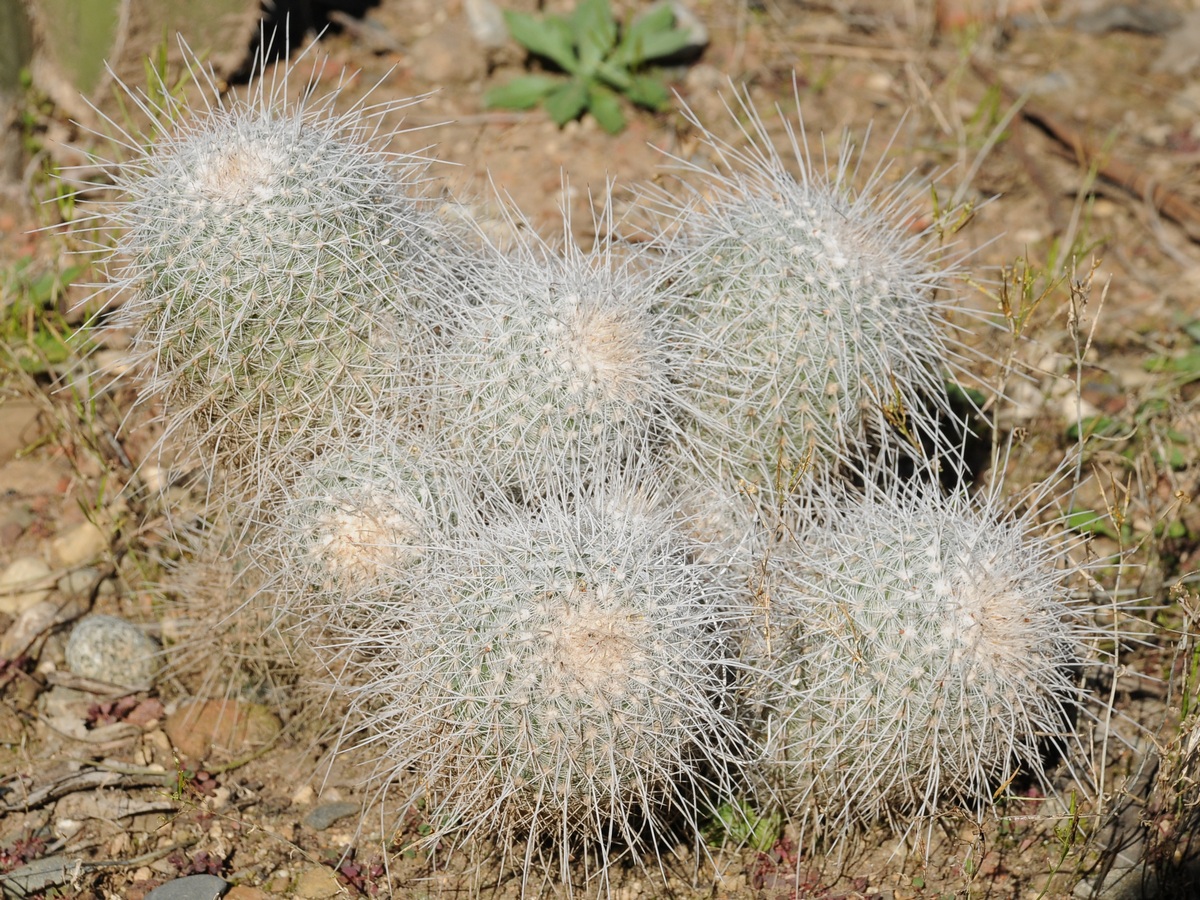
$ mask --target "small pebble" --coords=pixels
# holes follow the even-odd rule
[[[33,556],[23,556],[13,560],[0,576],[0,611],[15,616],[45,600],[50,591],[49,587],[33,587],[33,583],[39,583],[51,574],[51,569],[41,558]]]
[[[342,892],[341,886],[335,874],[331,869],[324,867],[315,867],[304,870],[297,879],[294,896],[308,900],[325,900],[339,896]]]
[[[159,666],[159,645],[135,625],[117,617],[105,615],[91,615],[80,620],[73,629],[65,651],[68,668],[77,675],[113,684],[130,686],[151,684]]]
[[[238,756],[267,744],[276,737],[282,727],[279,718],[263,705],[233,700],[210,700],[197,699],[181,704],[165,721],[163,727],[173,746],[179,754],[197,762],[205,760],[211,755]]]
[[[0,546],[8,546],[14,543],[35,520],[29,505],[21,505],[8,510],[0,517]]]
[[[88,596],[99,578],[99,571],[92,567],[85,567],[71,571],[58,580],[57,586],[58,592],[65,597]]]
[[[170,881],[152,890],[145,896],[145,900],[215,900],[223,895],[230,885],[222,879],[212,875],[194,875]]]
[[[50,549],[54,559],[62,567],[71,568],[94,561],[109,545],[108,536],[96,525],[88,520],[63,529],[50,543]]]
[[[352,802],[345,801],[321,804],[308,812],[302,820],[305,825],[317,831],[322,831],[328,828],[336,821],[359,812],[359,805]]]
[[[471,35],[480,46],[490,50],[499,49],[505,45],[510,35],[501,10],[492,0],[464,0],[463,8]]]
[[[80,862],[80,858],[61,854],[55,854],[37,859],[12,869],[5,874],[2,886],[4,890],[3,896],[25,897],[39,895],[46,890],[70,882],[73,873],[77,871]]]

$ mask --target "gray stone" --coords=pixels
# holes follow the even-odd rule
[[[310,811],[303,817],[303,824],[317,831],[325,830],[338,820],[359,812],[359,804],[346,801],[321,804]]]
[[[1173,10],[1141,2],[1137,3],[1119,3],[1106,6],[1101,9],[1078,16],[1073,23],[1077,30],[1087,33],[1099,34],[1114,31],[1128,31],[1146,34],[1162,34],[1177,28],[1182,20],[1181,15]]]
[[[57,590],[65,597],[73,597],[89,595],[100,576],[99,571],[93,567],[84,567],[70,572],[59,579],[57,583]]]
[[[0,896],[21,898],[39,895],[50,888],[67,883],[81,868],[82,860],[64,855],[52,855],[31,862],[0,875]]]
[[[145,900],[215,900],[223,895],[231,886],[221,878],[211,875],[194,875],[173,880],[154,889],[146,895]]]
[[[107,615],[91,615],[80,620],[73,629],[65,651],[68,668],[76,675],[118,685],[138,686],[152,683],[159,666],[159,645],[135,625],[123,619]]]
[[[1186,75],[1200,66],[1200,10],[1194,10],[1185,14],[1181,25],[1169,34],[1159,54],[1151,66],[1153,72],[1165,72],[1180,76]]]
[[[11,526],[17,529],[19,534],[29,527],[33,522],[35,518],[30,507],[26,504],[20,504],[5,511],[0,518],[0,527]]]
[[[46,581],[52,571],[45,561],[36,556],[23,556],[15,559],[0,574],[0,612],[17,615],[45,600],[52,588]]]
[[[1050,96],[1064,93],[1076,87],[1076,82],[1071,73],[1062,69],[1043,73],[1025,84],[1023,88],[1024,92],[1036,96]]]
[[[506,44],[509,35],[502,11],[492,0],[464,0],[463,8],[472,36],[481,47],[490,50],[500,49]]]

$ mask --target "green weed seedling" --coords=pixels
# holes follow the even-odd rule
[[[529,109],[541,103],[560,127],[588,111],[609,134],[619,133],[626,125],[618,95],[623,95],[633,104],[657,112],[667,106],[670,94],[659,76],[642,71],[648,62],[673,56],[689,46],[689,33],[676,27],[674,12],[666,5],[652,7],[622,29],[613,16],[608,0],[582,0],[569,17],[549,15],[539,18],[519,12],[504,11],[511,35],[535,56],[548,60],[566,73],[566,78],[540,74],[525,75],[486,93],[485,104],[492,108]]]
[[[747,848],[761,852],[768,852],[778,843],[782,834],[783,822],[782,814],[778,811],[760,812],[744,799],[722,803],[716,810],[704,831],[706,839],[711,846],[718,847],[727,845]]]
[[[82,273],[84,266],[72,266],[62,271],[38,271],[32,258],[24,257],[0,274],[0,341],[5,347],[12,363],[28,374],[35,375],[43,373],[65,361],[71,354],[71,327],[59,312],[59,303],[67,286]]]

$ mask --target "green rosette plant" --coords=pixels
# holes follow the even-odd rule
[[[647,63],[677,55],[693,42],[688,32],[676,27],[675,14],[669,5],[653,6],[622,29],[613,15],[608,0],[582,0],[569,17],[548,15],[540,18],[509,10],[504,13],[511,35],[533,55],[549,61],[565,73],[566,78],[545,74],[529,74],[487,92],[485,103],[490,107],[529,109],[541,103],[559,126],[589,112],[608,133],[619,133],[626,126],[619,99],[621,95],[634,104],[656,112],[666,108],[670,95],[659,75],[644,71]]]

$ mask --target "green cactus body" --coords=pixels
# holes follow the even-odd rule
[[[260,82],[251,100],[222,101],[121,169],[118,185],[126,197],[110,218],[120,232],[110,273],[125,297],[119,318],[136,330],[133,347],[147,374],[146,394],[164,399],[170,430],[184,429],[199,446],[205,466],[220,467],[255,491],[261,483],[281,480],[328,445],[348,441],[364,420],[405,417],[415,405],[424,357],[435,338],[451,276],[450,242],[440,242],[437,221],[412,195],[423,167],[411,158],[395,158],[366,146],[378,110],[333,116],[330,97],[312,107],[290,106]]]
[[[762,668],[771,674],[769,693],[778,718],[772,740],[776,774],[794,813],[815,813],[837,835],[850,825],[884,818],[935,815],[958,803],[984,808],[1022,772],[1044,783],[1043,754],[1048,744],[1066,753],[1078,748],[1073,725],[1084,699],[1077,681],[1089,636],[1083,611],[1069,601],[1066,581],[1071,573],[1063,540],[1037,535],[1031,520],[1001,516],[994,502],[976,503],[962,493],[944,499],[932,490],[906,486],[832,504],[825,519],[775,554],[769,566],[769,611],[774,645]]]
[[[607,489],[576,501],[547,500],[537,515],[514,508],[472,537],[448,548],[421,585],[419,606],[398,642],[382,621],[359,637],[374,656],[374,675],[355,691],[395,772],[415,771],[434,819],[468,830],[481,827],[560,846],[564,878],[573,851],[586,846],[606,861],[617,847],[653,847],[671,816],[694,823],[707,794],[726,785],[735,739],[727,682],[732,646],[723,632],[733,614],[732,592],[711,569],[691,563],[686,542],[670,525],[670,515],[639,496],[622,497]]]

